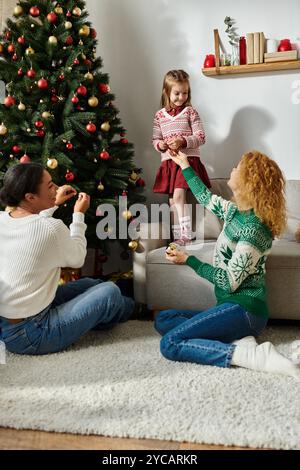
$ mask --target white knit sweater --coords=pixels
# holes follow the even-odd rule
[[[0,212],[0,316],[7,318],[24,318],[32,316],[40,312],[50,304],[54,299],[60,277],[60,267],[66,267],[78,268],[83,265],[86,254],[86,246],[84,214],[78,212],[73,214],[73,221],[69,228],[60,220],[52,217],[57,206],[37,214],[21,218],[13,218],[6,212]]]

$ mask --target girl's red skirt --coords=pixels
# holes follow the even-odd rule
[[[153,188],[153,192],[158,193],[162,193],[171,195],[174,193],[174,189],[177,188],[190,189],[184,177],[180,166],[176,164],[173,160],[169,159],[162,162],[158,170]],[[203,182],[210,189],[211,184],[206,170],[199,157],[188,157],[189,164],[194,170],[196,174]]]

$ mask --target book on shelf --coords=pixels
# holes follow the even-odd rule
[[[289,51],[268,53],[264,53],[264,60],[266,63],[275,62],[297,60],[297,50],[293,50]]]
[[[260,58],[259,63],[263,63],[264,62],[265,44],[265,37],[263,32],[260,32],[260,45],[259,60]]]
[[[247,36],[247,64],[254,64],[263,63],[264,59],[265,43],[265,37],[263,32],[256,32],[252,33],[248,33]]]
[[[253,33],[247,33],[246,37],[247,51],[247,64],[253,64],[254,58],[254,37]]]
[[[253,35],[253,63],[255,64],[259,63],[260,59],[260,33],[258,32],[254,32]]]

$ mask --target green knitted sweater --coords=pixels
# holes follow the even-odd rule
[[[245,211],[239,211],[236,204],[211,193],[195,174],[193,169],[190,167],[183,170],[183,174],[191,190],[200,204],[224,221],[223,229],[217,240],[214,254],[213,265],[201,261],[194,256],[189,256],[186,262],[187,265],[194,269],[196,273],[214,284],[217,304],[228,302],[236,303],[242,306],[249,312],[262,316],[268,316],[268,309],[266,301],[265,272],[265,262],[272,245],[272,234],[268,227],[256,216],[253,210]]]

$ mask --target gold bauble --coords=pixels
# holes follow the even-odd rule
[[[58,164],[57,160],[54,158],[49,158],[47,161],[47,166],[48,168],[53,170],[57,168]]]
[[[101,183],[100,182],[97,188],[99,191],[103,191],[104,189],[104,185]]]
[[[0,45],[0,53],[2,53],[4,49],[3,45],[1,43]]]
[[[128,247],[133,251],[135,251],[137,249],[138,245],[138,241],[134,240],[132,240],[128,243]]]
[[[17,17],[22,15],[23,13],[23,8],[19,5],[17,5],[14,9],[14,13],[13,11],[14,16],[16,16]]]
[[[110,126],[109,122],[104,122],[101,126],[101,130],[107,132],[110,130]]]
[[[87,59],[85,58],[87,58],[85,54],[82,53],[81,56],[82,59],[85,60]]]
[[[89,98],[88,103],[90,107],[97,107],[99,103],[99,101],[97,97],[95,96],[93,96]]]
[[[54,13],[61,14],[63,13],[63,10],[61,6],[56,6],[58,7],[55,7],[54,11],[56,12]]]
[[[92,73],[88,72],[84,75],[85,80],[86,79],[92,81],[94,80],[94,77]]]
[[[66,21],[64,25],[65,27],[65,29],[71,29],[73,25],[72,24],[71,22],[67,21]]]
[[[89,26],[85,25],[83,25],[79,30],[79,35],[81,36],[85,36],[85,37],[89,36],[90,32],[90,30]]]
[[[51,117],[51,113],[49,111],[45,111],[42,113],[42,117],[45,119],[49,119]]]
[[[48,38],[48,42],[53,45],[57,45],[57,43],[58,41],[56,36],[51,36]]]
[[[77,16],[81,16],[82,11],[81,10],[79,7],[75,7],[72,11],[73,15]]]
[[[25,50],[25,54],[28,55],[33,55],[35,52],[33,48],[29,47]]]
[[[130,220],[132,217],[132,213],[128,210],[126,210],[122,212],[122,217],[126,220]]]
[[[4,124],[2,123],[0,126],[0,135],[6,135],[8,130]]]
[[[23,103],[20,102],[18,106],[18,109],[21,111],[25,111],[26,107]]]

